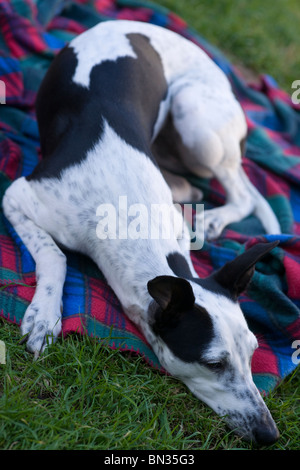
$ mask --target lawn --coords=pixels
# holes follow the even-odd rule
[[[0,365],[0,449],[72,450],[103,449],[140,450],[253,449],[257,447],[244,442],[227,429],[223,421],[194,397],[181,383],[150,368],[141,358],[103,347],[91,339],[74,336],[58,340],[43,357],[34,362],[32,357],[18,341],[20,337],[18,328],[0,319],[1,339],[6,343],[7,353],[5,365]],[[233,2],[229,0],[212,0],[208,2],[197,0],[164,0],[159,3],[175,11],[206,39],[223,50],[232,61],[246,67],[255,74],[270,73],[285,90],[290,91],[291,82],[300,78],[299,31],[300,11],[297,0],[282,0],[261,2],[257,0]],[[300,449],[300,435],[299,423],[300,415],[300,375],[298,370],[281,384],[266,400],[281,433],[281,438],[271,449]]]
[[[180,382],[152,370],[139,358],[102,347],[89,338],[72,336],[58,341],[44,356],[34,362],[23,346],[18,345],[19,329],[0,320],[2,340],[7,344],[7,364],[1,366],[0,405],[0,449],[53,450],[87,450],[166,450],[251,449],[256,447],[244,442],[227,429],[223,421],[194,397]],[[281,439],[271,448],[280,449],[299,449],[299,425],[300,411],[298,390],[299,378],[294,374],[285,381],[272,396],[268,397],[267,403],[281,431]]]
[[[229,0],[212,0],[208,1],[192,0],[161,0],[160,4],[175,12],[187,21],[190,26],[206,39],[220,49],[234,63],[244,67],[255,74],[267,73],[273,76],[281,87],[290,93],[292,81],[300,78],[300,37],[299,33],[300,15],[300,8],[298,0],[266,0],[262,2],[258,0],[240,0],[236,2]]]

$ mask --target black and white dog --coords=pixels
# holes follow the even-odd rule
[[[258,217],[267,233],[280,233],[279,224],[269,205],[249,181],[241,167],[241,146],[247,131],[244,115],[223,72],[196,45],[172,32],[150,24],[128,21],[109,21],[100,24],[77,37],[58,54],[45,77],[37,98],[37,113],[43,158],[30,176],[18,178],[7,190],[3,200],[4,213],[24,242],[36,263],[37,288],[21,324],[21,333],[26,336],[28,350],[37,355],[60,333],[62,293],[66,272],[66,258],[59,246],[86,254],[95,261],[118,297],[126,313],[142,331],[166,370],[183,381],[194,394],[227,420],[230,426],[246,439],[262,444],[272,444],[279,436],[277,428],[252,379],[250,363],[258,341],[250,331],[237,301],[239,294],[247,287],[258,260],[276,246],[277,242],[257,244],[208,278],[200,279],[194,270],[190,257],[190,234],[174,204],[174,197],[182,201],[199,196],[186,182],[180,186],[175,178],[174,193],[167,183],[169,173],[160,171],[160,166],[176,173],[179,167],[195,175],[214,175],[224,187],[227,198],[226,205],[205,212],[204,226],[207,239],[216,238],[227,224],[238,221],[252,213]],[[120,196],[126,196],[128,207],[140,204],[150,211],[151,205],[168,205],[173,215],[173,224],[167,219],[153,221],[161,227],[169,223],[170,236],[166,238],[109,236],[103,237],[96,231],[99,218],[98,208],[108,204],[117,209]],[[154,156],[160,140],[171,144],[176,153]]]

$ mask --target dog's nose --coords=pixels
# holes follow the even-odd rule
[[[272,423],[272,425],[268,427],[264,426],[256,428],[253,433],[255,440],[258,445],[264,446],[268,446],[274,443],[279,439],[280,435],[278,430],[275,424]]]

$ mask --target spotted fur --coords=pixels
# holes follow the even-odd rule
[[[242,170],[240,144],[246,134],[245,118],[224,74],[197,46],[170,31],[145,23],[118,21],[102,23],[74,39],[55,59],[42,84],[37,100],[37,111],[43,159],[30,176],[20,178],[9,187],[3,199],[4,213],[21,238],[36,262],[37,285],[34,297],[25,314],[20,333],[26,338],[28,350],[38,355],[60,334],[62,293],[66,270],[66,261],[62,246],[85,254],[95,261],[119,299],[126,313],[143,332],[165,369],[183,381],[195,395],[227,419],[231,427],[246,438],[269,444],[278,438],[278,431],[251,377],[250,359],[258,343],[247,325],[237,301],[237,292],[249,282],[256,261],[276,245],[267,244],[207,279],[198,279],[189,255],[189,234],[185,224],[182,237],[182,218],[173,205],[172,193],[158,167],[175,168],[167,155],[156,155],[154,149],[159,139],[172,141],[177,150],[177,164],[196,175],[214,174],[224,186],[227,194],[227,202],[223,207],[206,212],[205,221],[206,237],[217,237],[227,223],[239,220],[254,211],[268,232],[280,232],[279,225],[269,206],[252,185]],[[169,239],[133,239],[127,238],[99,239],[96,229],[98,221],[97,209],[101,203],[118,207],[119,198],[125,194],[129,205],[139,203],[150,209],[151,204],[166,204],[172,208],[174,218]]]

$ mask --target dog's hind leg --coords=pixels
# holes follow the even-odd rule
[[[21,324],[21,333],[27,341],[27,349],[37,357],[45,348],[49,344],[57,337],[61,330],[61,311],[62,293],[66,272],[66,257],[59,249],[51,237],[42,227],[38,226],[36,221],[41,203],[29,183],[25,178],[19,178],[7,190],[3,199],[3,206],[4,214],[20,237],[32,256],[36,264],[36,274],[37,284],[35,293],[31,302],[26,311]]]
[[[241,162],[237,161],[236,164],[229,167],[226,165],[219,165],[212,170],[215,177],[225,189],[226,198],[226,202],[223,206],[205,211],[204,218],[205,239],[214,239],[218,238],[225,227],[231,223],[238,222],[250,215],[253,214],[259,219],[264,229],[267,234],[280,234],[281,230],[280,225],[270,205],[253,185],[250,181],[243,169]]]
[[[175,203],[196,202],[200,202],[203,196],[203,194],[201,190],[193,186],[188,182],[186,178],[172,173],[165,169],[161,168],[162,175],[170,188],[172,195],[173,200]]]
[[[226,202],[224,206],[206,211],[204,219],[205,231],[205,235],[207,239],[213,239],[218,237],[227,225],[234,222],[238,222],[249,215],[253,214],[258,217],[266,233],[271,234],[281,234],[280,226],[274,213],[268,203],[255,187],[251,183],[244,171],[240,163],[236,168],[228,168],[220,166],[214,170],[214,174],[223,186],[226,193]]]
[[[255,205],[253,213],[260,221],[265,230],[269,234],[281,234],[281,228],[279,222],[269,204],[267,201],[251,182],[241,167],[239,174],[241,179],[249,190],[253,197],[255,201]]]
[[[237,101],[225,89],[223,97],[217,94],[210,94],[206,96],[202,88],[194,84],[180,88],[173,96],[171,109],[174,125],[181,138],[186,150],[183,156],[184,163],[189,170],[196,175],[202,176],[203,167],[211,172],[225,189],[226,197],[226,203],[221,207],[205,211],[204,221],[205,239],[216,239],[228,224],[239,221],[253,213],[259,217],[267,233],[280,233],[280,226],[270,206],[253,186],[244,172],[241,160],[241,143],[246,133],[246,122],[242,111]]]

